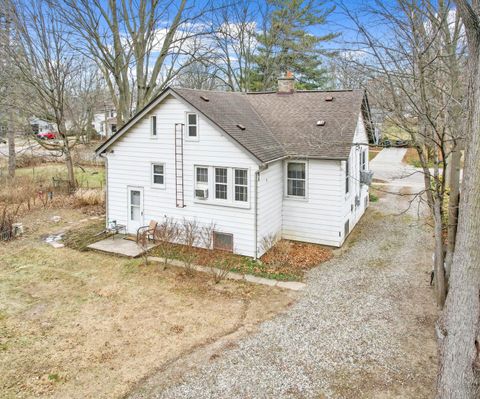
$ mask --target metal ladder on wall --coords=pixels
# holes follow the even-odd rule
[[[185,207],[184,200],[184,180],[183,157],[183,130],[184,124],[180,123],[176,123],[175,126],[175,179],[176,201],[176,207],[181,208]]]

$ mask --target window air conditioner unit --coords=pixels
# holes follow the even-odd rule
[[[373,172],[371,171],[361,171],[360,174],[360,183],[366,185],[370,186],[372,182],[373,176]]]
[[[198,199],[207,199],[208,197],[208,189],[196,189],[195,192],[195,197]]]

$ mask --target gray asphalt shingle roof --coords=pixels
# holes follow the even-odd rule
[[[238,93],[174,88],[174,91],[214,122],[260,160],[264,162],[284,156],[313,157],[319,158],[344,159],[348,157],[353,140],[356,126],[365,96],[363,90],[335,91],[297,91],[292,94],[264,93]],[[325,121],[324,126],[318,126],[317,121]],[[325,100],[329,97],[333,98],[332,102]],[[239,124],[244,126],[244,130],[238,128]],[[207,102],[201,97],[208,98]]]
[[[282,146],[259,115],[255,111],[245,94],[229,92],[217,92],[211,91],[173,88],[173,90],[185,100],[205,115],[227,133],[242,146],[256,157],[263,162],[269,161],[284,156],[285,152]],[[208,98],[208,102],[201,98]],[[244,129],[237,126],[241,124]]]
[[[326,91],[296,91],[292,94],[279,94],[275,92],[263,93],[247,93],[225,92],[176,88],[169,88],[140,111],[113,136],[97,148],[96,152],[101,153],[126,132],[140,118],[159,101],[162,96],[171,90],[209,119],[261,162],[266,162],[285,157],[299,157],[333,159],[347,159],[352,145],[359,114],[369,109],[364,90]],[[366,128],[370,126],[366,119]],[[325,122],[318,125],[319,120]]]

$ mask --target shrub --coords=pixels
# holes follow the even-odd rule
[[[181,234],[181,239],[186,246],[185,250],[182,254],[182,260],[187,274],[192,276],[194,268],[193,266],[197,256],[195,249],[200,238],[200,232],[198,224],[196,220],[191,220],[183,219]]]
[[[216,284],[225,279],[230,271],[235,265],[235,260],[231,257],[227,256],[222,258],[216,258],[213,262],[211,269],[210,267],[215,282]]]
[[[93,189],[78,189],[74,194],[75,204],[78,206],[86,206],[99,205],[103,205],[105,201],[105,196],[103,190]]]
[[[379,200],[378,196],[374,195],[376,194],[370,193],[369,196],[369,201],[372,202],[377,202]]]

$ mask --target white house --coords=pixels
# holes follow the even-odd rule
[[[94,113],[93,118],[93,127],[98,134],[103,137],[107,137],[110,136],[116,132],[117,121],[116,118],[117,114],[113,105],[107,104],[106,103],[102,106],[98,106]]]
[[[252,94],[168,88],[139,112],[114,135],[96,149],[96,154],[106,157],[107,179],[107,223],[114,220],[127,226],[128,232],[133,233],[151,220],[163,221],[165,217],[195,219],[201,224],[215,223],[215,246],[256,258],[263,254],[262,238],[274,235],[289,239],[340,247],[368,206],[368,136],[372,131],[367,99],[364,91],[294,91],[292,78],[282,78],[279,82],[280,91]]]
[[[29,122],[32,129],[33,133],[37,134],[42,133],[52,132],[56,132],[58,131],[55,124],[35,117],[36,118],[32,118]]]

